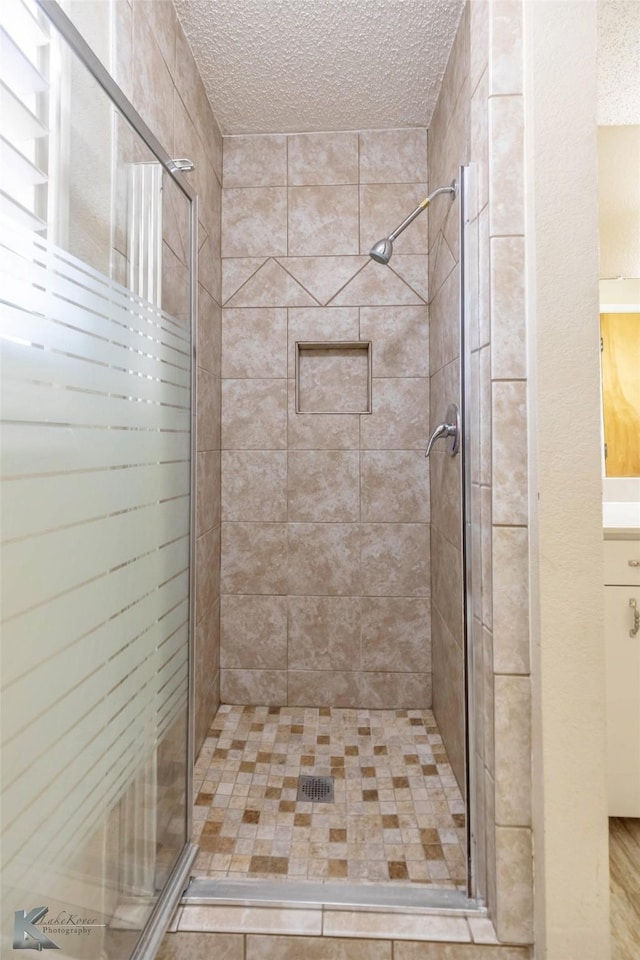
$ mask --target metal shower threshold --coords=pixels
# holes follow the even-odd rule
[[[446,889],[425,889],[423,885],[366,884],[308,881],[267,880],[251,879],[236,881],[193,876],[180,902],[185,906],[233,904],[247,906],[321,906],[343,908],[381,909],[427,913],[446,913],[450,915],[487,916],[486,907],[462,891]]]

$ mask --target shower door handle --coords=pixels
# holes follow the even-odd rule
[[[432,449],[436,441],[443,437],[451,437],[451,442],[449,452],[451,456],[455,456],[459,452],[460,434],[460,414],[457,405],[452,403],[449,406],[446,413],[446,422],[439,424],[434,430],[428,442],[424,457],[429,457]]]

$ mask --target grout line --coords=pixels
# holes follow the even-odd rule
[[[286,149],[286,159],[285,157],[286,165],[285,174],[286,196],[286,246],[287,258],[290,254],[289,247],[289,166],[289,138],[287,135],[285,139]]]

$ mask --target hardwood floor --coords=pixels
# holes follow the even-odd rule
[[[609,823],[610,853],[612,954],[612,960],[637,960],[640,956],[640,819],[618,818],[610,818]]]

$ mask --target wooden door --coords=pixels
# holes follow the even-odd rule
[[[640,313],[607,313],[601,315],[603,412],[606,449],[606,477],[640,477]]]

